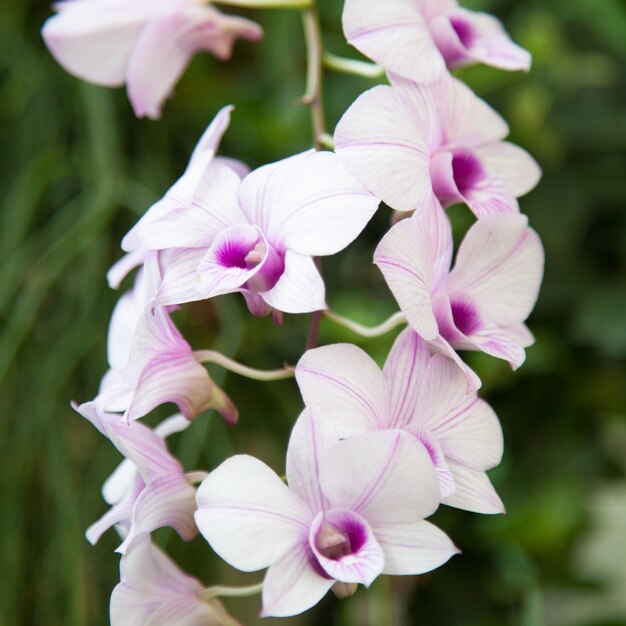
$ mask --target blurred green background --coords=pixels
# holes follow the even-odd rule
[[[38,31],[51,9],[44,0],[11,0],[0,5],[0,460],[0,626],[108,624],[108,598],[118,579],[117,537],[112,530],[93,548],[84,540],[84,529],[106,510],[98,489],[120,458],[111,445],[69,408],[69,401],[93,398],[105,366],[106,325],[118,294],[106,288],[105,271],[121,254],[118,241],[137,218],[182,172],[195,142],[219,108],[229,102],[237,106],[221,152],[257,166],[310,146],[309,111],[295,103],[304,90],[304,47],[298,13],[272,10],[250,14],[266,28],[261,44],[238,43],[233,63],[221,64],[207,55],[195,57],[159,122],[135,120],[123,90],[92,88],[64,73],[45,50]],[[516,375],[495,359],[468,356],[485,382],[482,393],[501,417],[506,439],[505,460],[492,476],[508,509],[507,516],[489,517],[443,508],[433,517],[464,553],[427,577],[378,581],[371,590],[339,603],[330,595],[316,609],[282,624],[388,625],[384,607],[390,596],[405,615],[404,625],[439,626],[619,626],[626,624],[626,217],[624,208],[626,128],[626,5],[620,0],[476,0],[465,4],[497,13],[517,40],[534,54],[534,68],[529,75],[509,74],[482,67],[464,71],[462,77],[509,119],[513,140],[530,150],[544,167],[544,180],[521,204],[546,246],[547,268],[540,301],[529,323],[539,340]],[[203,415],[170,444],[188,469],[211,468],[234,451],[255,454],[282,473],[288,432],[301,407],[294,382],[256,383],[211,370],[242,410],[238,427],[226,427],[214,413]],[[280,329],[269,318],[250,319],[239,297],[229,296],[183,308],[176,318],[195,348],[215,347],[257,368],[296,362],[305,344],[308,316],[288,317]],[[351,249],[324,263],[330,305],[338,312],[374,325],[394,310],[394,303],[370,257],[389,221],[383,209]],[[260,574],[243,576],[220,562],[201,539],[185,545],[171,532],[158,531],[157,538],[184,567],[208,584],[257,581]],[[353,99],[373,82],[328,73],[325,94],[330,130]],[[357,57],[344,42],[340,28],[341,0],[319,0],[328,49]],[[227,604],[247,624],[257,624],[258,598]],[[359,340],[347,332],[323,323],[321,342]],[[381,361],[392,337],[360,344]],[[470,223],[467,210],[452,209],[457,235]]]

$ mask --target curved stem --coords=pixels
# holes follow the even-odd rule
[[[251,379],[263,381],[271,381],[287,379],[295,376],[295,369],[291,366],[286,366],[282,369],[272,370],[260,370],[246,366],[235,361],[216,351],[209,350],[194,351],[194,355],[198,362],[207,363],[214,363],[230,371]]]
[[[326,68],[339,72],[373,79],[383,77],[385,73],[381,66],[363,61],[346,58],[326,52],[323,57],[323,63]]]
[[[199,599],[207,601],[219,597],[248,597],[261,593],[263,586],[263,582],[257,584],[246,586],[214,586],[206,588],[198,593]]]
[[[312,0],[211,0],[212,3],[251,9],[270,9],[274,8],[297,9],[305,9],[311,6],[313,2]],[[209,0],[196,0],[204,4],[209,2]]]
[[[312,1],[310,6],[302,13],[307,53],[307,87],[305,95],[301,98],[301,102],[310,106],[313,137],[313,143],[316,150],[322,150],[322,137],[326,134],[324,109],[322,93],[323,77],[323,46],[318,11]]]
[[[361,336],[369,338],[373,338],[381,336],[392,330],[398,326],[407,323],[405,315],[401,312],[395,313],[379,325],[372,327],[368,327],[330,311],[325,311],[324,316],[328,319],[344,327]]]

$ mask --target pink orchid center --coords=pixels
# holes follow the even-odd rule
[[[433,155],[430,167],[433,189],[435,194],[444,207],[460,202],[466,202],[468,197],[480,184],[486,178],[486,173],[479,158],[470,150],[458,149],[453,151],[443,150]]]
[[[349,520],[349,523],[344,525],[343,529],[335,527],[325,519],[319,530],[315,539],[317,549],[324,557],[333,560],[338,560],[353,553],[358,551],[365,541],[366,531],[363,527],[353,520]]]
[[[444,338],[450,342],[456,342],[461,341],[472,335],[481,328],[483,323],[477,307],[470,298],[462,294],[456,294],[448,295],[441,293],[436,295],[433,300],[434,310],[440,333]]]
[[[460,42],[466,49],[470,48],[476,40],[476,33],[471,23],[459,15],[454,15],[449,18],[450,23]]]

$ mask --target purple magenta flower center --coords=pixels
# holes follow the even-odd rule
[[[325,557],[332,560],[340,560],[341,558],[358,552],[367,540],[367,531],[358,521],[352,518],[347,518],[338,526],[333,525],[326,521],[321,526],[316,538],[316,546],[320,553]]]
[[[450,23],[461,43],[465,48],[469,48],[475,41],[475,32],[470,23],[461,17],[454,16],[450,18]]]
[[[474,306],[466,300],[455,300],[451,302],[451,311],[454,324],[459,331],[468,337],[480,327],[480,319]]]
[[[220,265],[229,268],[236,267],[242,269],[247,269],[246,257],[250,251],[250,247],[243,242],[238,240],[231,239],[224,242],[217,252],[217,260]]]
[[[478,182],[483,178],[484,172],[481,164],[478,158],[472,153],[468,151],[456,151],[453,156],[452,163],[453,175],[455,183],[460,193],[464,195],[469,190],[475,187]]]

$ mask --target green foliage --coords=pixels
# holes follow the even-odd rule
[[[82,625],[107,623],[108,597],[118,578],[113,532],[92,549],[82,537],[85,527],[105,510],[98,488],[119,459],[110,445],[69,408],[69,400],[92,398],[104,369],[107,322],[117,295],[106,287],[104,272],[120,255],[118,243],[125,230],[182,172],[195,141],[220,107],[231,102],[238,106],[222,150],[255,166],[309,147],[309,113],[296,102],[304,90],[304,52],[298,15],[284,10],[256,15],[267,33],[262,44],[238,43],[233,63],[221,64],[207,56],[195,58],[159,123],[135,120],[122,90],[110,91],[87,86],[65,74],[50,58],[37,31],[50,10],[44,0],[24,0],[0,5],[0,406],[0,494],[1,625]],[[405,624],[460,626],[618,626],[626,623],[624,554],[626,443],[626,214],[623,209],[626,90],[620,82],[626,68],[626,13],[620,0],[484,0],[470,5],[500,14],[517,40],[532,51],[536,62],[528,77],[479,67],[463,71],[463,78],[507,116],[514,140],[529,149],[544,166],[544,182],[521,203],[547,247],[547,269],[541,298],[530,324],[539,339],[522,370],[514,375],[494,360],[471,354],[471,362],[485,379],[484,393],[501,418],[507,442],[505,461],[492,475],[509,510],[506,517],[488,518],[448,509],[438,511],[435,518],[465,553],[431,576],[377,582],[372,590],[340,603],[328,597],[316,611],[282,624],[387,625],[382,608],[390,595],[410,610]],[[301,407],[294,382],[254,383],[212,370],[241,408],[241,425],[227,428],[214,413],[203,416],[172,443],[187,468],[212,468],[233,451],[255,454],[281,471],[288,432]],[[195,347],[214,347],[251,365],[270,368],[299,358],[309,325],[306,316],[288,317],[279,329],[268,319],[250,319],[236,296],[187,307],[178,317]],[[382,211],[352,249],[324,263],[331,307],[364,323],[378,323],[395,308],[371,257],[373,247],[389,222]],[[222,565],[202,540],[183,545],[171,532],[156,534],[183,566],[210,584],[255,581]],[[326,100],[330,129],[356,95],[373,82],[339,75],[327,75]],[[319,2],[329,49],[358,57],[341,39],[341,0]],[[230,605],[246,624],[257,623],[257,599]],[[356,341],[348,332],[323,323],[322,342]],[[393,337],[361,342],[380,361]],[[458,232],[467,226],[467,215],[454,209]]]

